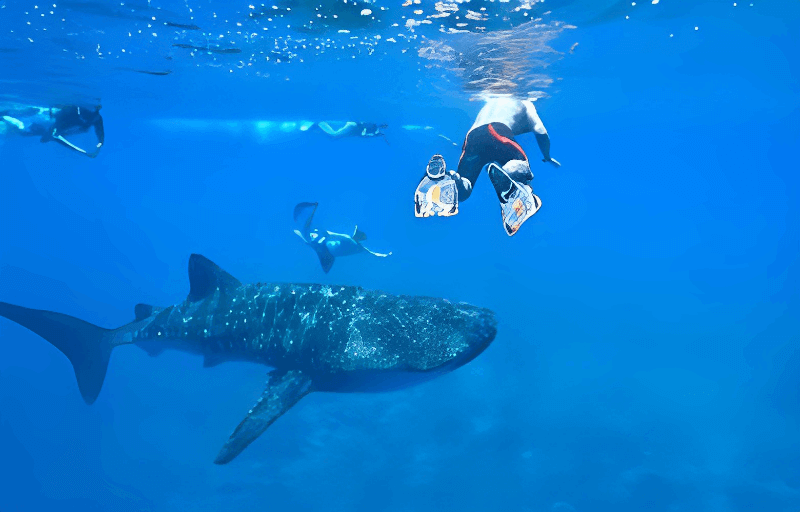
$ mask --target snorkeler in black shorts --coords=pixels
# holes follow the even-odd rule
[[[501,167],[514,159],[528,163],[528,158],[524,151],[514,139],[512,130],[504,124],[496,122],[476,127],[469,131],[464,142],[456,173],[461,179],[456,179],[459,195],[459,201],[465,201],[471,194],[475,183],[484,167],[491,163],[495,163]]]
[[[558,167],[559,163],[550,156],[550,139],[532,102],[502,98],[489,101],[479,113],[463,144],[461,157],[456,171],[447,171],[444,159],[441,155],[434,155],[429,162],[425,174],[415,193],[415,215],[419,217],[440,216],[451,216],[458,213],[458,204],[469,197],[482,170],[486,168],[499,200],[504,227],[509,236],[515,234],[519,227],[539,209],[541,201],[532,191],[530,184],[533,178],[528,157],[514,138],[515,135],[533,132],[543,156],[543,161]]]

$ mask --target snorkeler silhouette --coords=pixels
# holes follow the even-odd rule
[[[339,124],[332,121],[319,121],[314,126],[329,136],[334,138],[355,137],[370,137],[383,136],[385,139],[385,133],[380,130],[387,128],[388,124],[381,124],[349,121],[345,122],[338,128],[334,129],[330,123]]]
[[[356,225],[353,235],[348,235],[315,229],[311,229],[311,225],[318,203],[303,202],[295,206],[294,213],[294,221],[302,224],[300,228],[293,231],[309,246],[316,252],[324,272],[328,273],[335,261],[335,257],[346,256],[366,252],[378,257],[386,257],[392,254],[391,252],[385,254],[373,252],[362,245],[362,242],[366,240],[366,234],[359,230]]]

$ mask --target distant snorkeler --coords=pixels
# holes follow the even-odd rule
[[[385,133],[380,130],[387,128],[388,124],[381,124],[349,121],[341,123],[337,123],[332,121],[320,121],[313,126],[317,128],[326,134],[334,138],[355,137],[372,137],[381,136],[385,138]],[[333,128],[332,123],[335,125],[342,124],[337,128]]]
[[[324,272],[328,273],[335,261],[336,257],[353,255],[363,252],[379,257],[386,257],[392,254],[391,252],[385,254],[373,252],[362,245],[368,236],[356,227],[352,236],[328,231],[322,231],[310,228],[318,203],[302,202],[295,206],[294,213],[294,221],[300,224],[300,228],[293,231],[309,246],[316,252]]]
[[[450,216],[458,214],[458,204],[468,199],[482,170],[486,168],[499,200],[504,228],[509,236],[514,235],[525,221],[538,211],[542,202],[532,191],[530,184],[533,176],[527,156],[513,136],[533,132],[543,157],[543,161],[557,167],[561,164],[550,156],[550,138],[532,102],[506,98],[490,99],[479,112],[475,121],[465,138],[457,171],[447,170],[444,158],[439,153],[430,159],[423,177],[415,192],[415,217]]]
[[[88,107],[69,105],[56,107],[44,107],[28,106],[0,112],[0,118],[5,126],[6,130],[11,129],[24,136],[33,136],[40,137],[41,143],[54,141],[72,150],[92,158],[96,157],[104,143],[104,136],[103,119],[99,112],[102,106]],[[89,150],[82,148],[67,138],[87,131],[93,127],[97,140],[96,146]]]

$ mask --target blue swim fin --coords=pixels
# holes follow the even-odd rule
[[[295,205],[293,216],[295,222],[302,222],[305,231],[309,231],[313,217],[318,206],[318,203],[303,202]]]
[[[335,261],[335,257],[330,252],[324,245],[316,244],[313,246],[318,256],[321,265],[324,272],[328,273],[332,267]]]
[[[355,227],[354,233],[352,237],[355,242],[359,243],[364,241],[367,239],[367,235],[362,231],[359,230],[357,226]]]

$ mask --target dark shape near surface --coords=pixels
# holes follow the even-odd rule
[[[350,286],[280,283],[243,284],[205,257],[194,254],[189,259],[190,294],[184,302],[163,308],[140,304],[135,307],[135,321],[116,329],[105,329],[67,315],[0,302],[0,315],[33,331],[59,349],[72,362],[81,395],[91,405],[100,393],[113,347],[124,344],[135,344],[154,356],[169,348],[203,355],[205,367],[236,360],[258,363],[273,368],[262,396],[235,429],[215,459],[218,464],[228,463],[304,396],[313,391],[344,392],[379,392],[421,383],[466,364],[483,351],[496,337],[496,321],[493,311],[465,304],[455,304],[443,299],[415,296],[399,296]]]
[[[154,71],[141,69],[127,68],[117,68],[123,70],[128,71],[155,76],[166,76],[171,74],[172,72],[171,70],[161,71]]]
[[[227,48],[203,46],[196,46],[188,44],[180,43],[175,43],[171,46],[185,49],[189,49],[199,51],[205,51],[210,53],[223,54],[237,54],[242,52],[242,50],[238,48]]]

